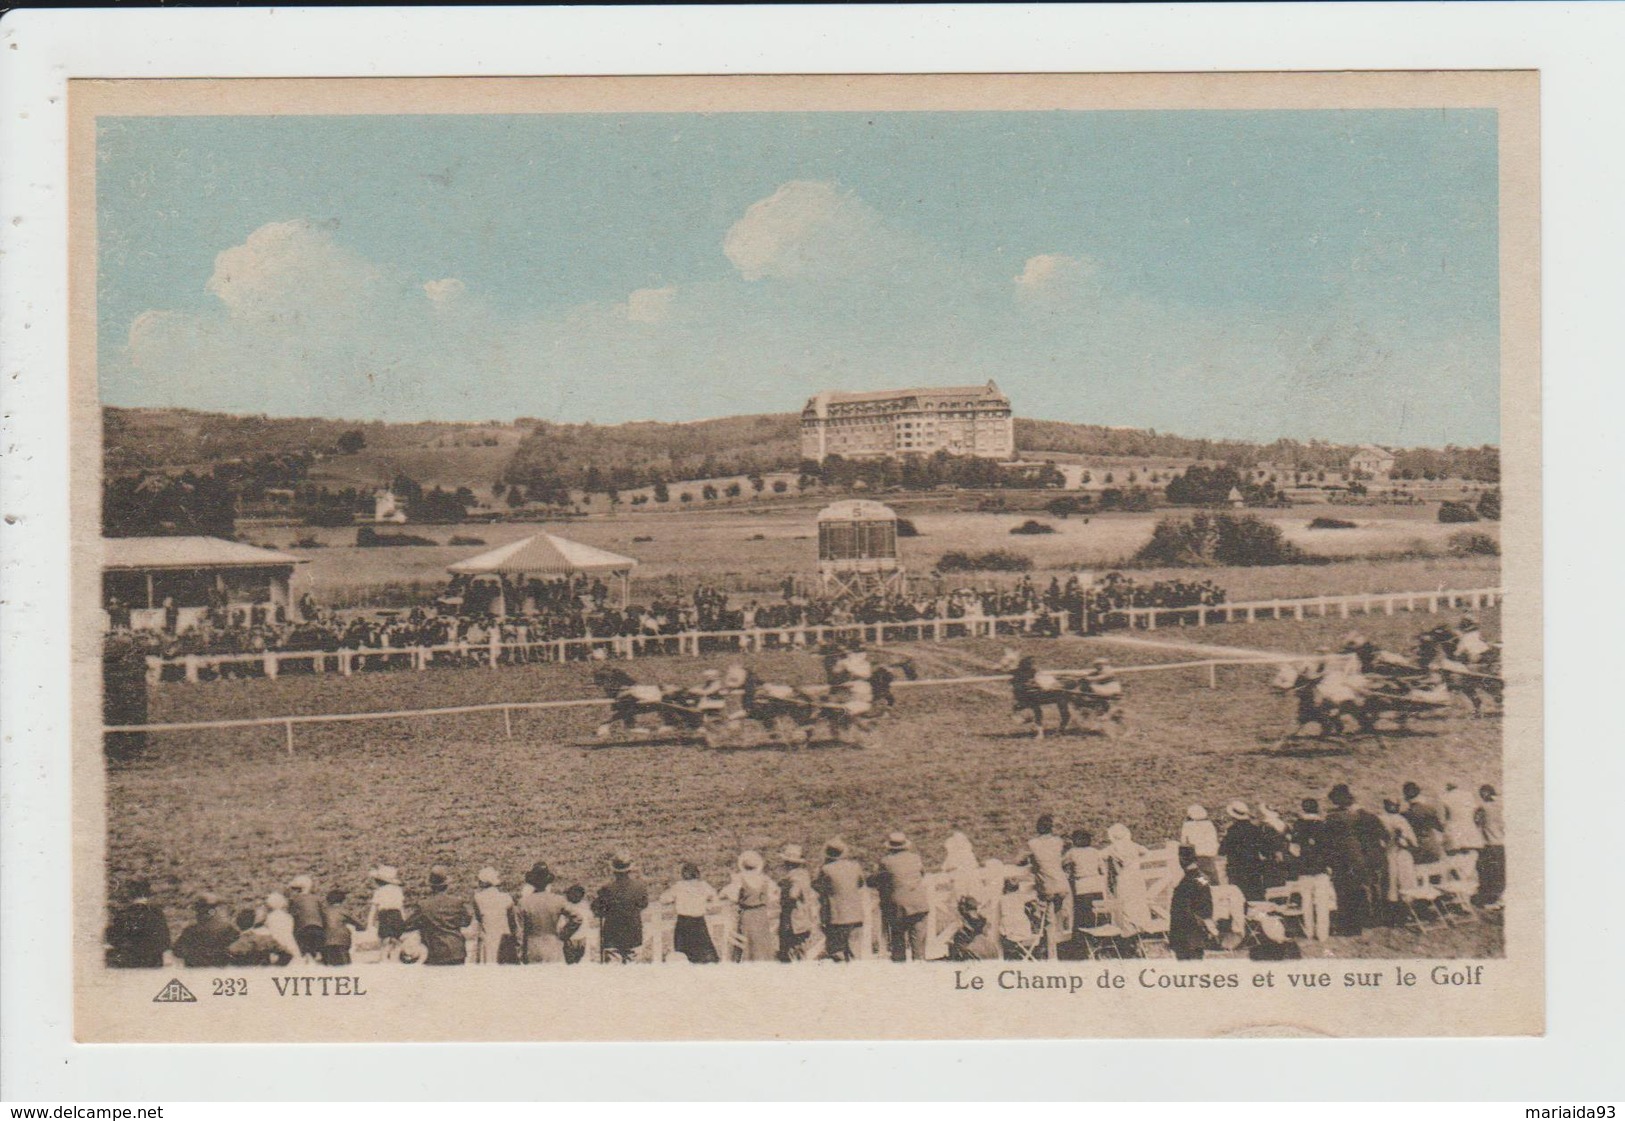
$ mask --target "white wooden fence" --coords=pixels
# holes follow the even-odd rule
[[[1480,608],[1498,605],[1505,595],[1501,588],[1360,594],[1259,601],[1167,608],[1126,608],[1104,614],[1125,618],[1131,628],[1156,630],[1160,619],[1166,619],[1179,626],[1202,626],[1240,621],[1321,618],[1334,614],[1345,619],[1354,614],[1394,614],[1398,611],[1435,613],[1458,608]]]
[[[1064,613],[1030,612],[1018,615],[927,619],[903,622],[830,624],[741,630],[504,642],[495,628],[487,641],[404,647],[348,648],[337,650],[274,650],[240,653],[188,654],[173,658],[147,657],[149,683],[163,681],[166,669],[179,668],[187,682],[198,682],[202,670],[233,667],[275,679],[287,665],[316,674],[332,672],[347,676],[359,671],[382,669],[426,670],[440,660],[451,664],[479,664],[494,669],[504,664],[560,662],[589,659],[598,651],[615,658],[728,652],[749,653],[816,646],[832,638],[855,639],[877,646],[904,641],[942,641],[950,638],[1032,634],[1041,620],[1048,620],[1056,633],[1066,633],[1067,617]]]

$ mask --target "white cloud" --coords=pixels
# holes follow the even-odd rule
[[[677,289],[674,285],[665,287],[638,289],[629,294],[625,307],[626,318],[633,322],[651,324],[663,322],[670,318],[677,295]]]
[[[1062,254],[1051,253],[1032,256],[1026,261],[1023,272],[1014,279],[1018,296],[1031,298],[1071,294],[1095,279],[1098,273],[1098,265],[1093,259]]]
[[[445,278],[426,282],[422,286],[429,300],[438,307],[444,307],[460,299],[466,293],[466,285],[462,280],[455,278]]]
[[[724,236],[723,251],[746,280],[783,279],[805,276],[825,277],[858,272],[884,259],[894,238],[877,212],[850,191],[842,191],[830,182],[804,181],[786,182],[771,195],[752,204]]]
[[[235,316],[252,317],[295,316],[350,306],[367,298],[380,279],[379,269],[335,243],[329,228],[303,219],[266,224],[249,235],[245,242],[217,254],[214,270],[205,287]]]

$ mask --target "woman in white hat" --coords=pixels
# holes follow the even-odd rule
[[[1204,805],[1192,804],[1187,808],[1185,820],[1182,824],[1179,841],[1181,846],[1192,848],[1198,867],[1212,884],[1218,881],[1216,866],[1219,842],[1216,826],[1210,819]]]
[[[371,870],[369,874],[374,886],[370,901],[366,925],[377,930],[382,960],[394,960],[398,954],[401,939],[405,931],[405,901],[398,871],[392,866],[381,864]]]
[[[734,938],[735,961],[775,961],[778,949],[777,926],[779,891],[774,881],[763,872],[764,860],[761,854],[748,849],[739,856],[735,876],[721,891],[721,897],[735,904],[737,910],[736,931]]]
[[[500,873],[494,867],[486,866],[476,874],[480,886],[473,896],[475,916],[481,930],[475,959],[478,964],[500,964],[505,962],[517,962],[514,916],[514,901],[511,895],[502,889]]]
[[[1135,935],[1147,929],[1152,921],[1142,864],[1146,849],[1134,840],[1128,825],[1116,822],[1107,831],[1108,845],[1105,851],[1109,900],[1118,928],[1126,935]]]
[[[294,920],[288,910],[288,900],[281,892],[272,892],[265,899],[267,914],[263,924],[280,949],[289,955],[292,963],[302,961],[302,953],[295,936]]]

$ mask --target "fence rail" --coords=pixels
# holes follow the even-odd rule
[[[505,642],[495,633],[487,642],[458,642],[423,646],[274,651],[184,655],[172,658],[147,656],[148,683],[171,680],[175,670],[188,682],[198,682],[202,671],[234,666],[274,679],[289,665],[316,674],[334,672],[348,677],[359,670],[392,669],[426,670],[439,661],[455,664],[480,664],[494,669],[504,664],[547,663],[588,660],[598,651],[618,658],[725,653],[747,653],[818,645],[832,638],[855,639],[878,646],[905,641],[942,641],[949,638],[1031,634],[1044,621],[1052,634],[1068,633],[1067,615],[1059,612],[1030,612],[1019,615],[928,619],[900,622],[856,623],[718,631]]]
[[[1269,619],[1328,617],[1334,610],[1339,617],[1347,619],[1353,614],[1376,614],[1379,610],[1390,617],[1398,610],[1434,613],[1459,607],[1478,608],[1498,605],[1504,597],[1504,590],[1497,588],[1419,592],[1375,593],[1272,600],[1183,607],[1129,608],[1106,612],[1106,616],[1123,617],[1130,628],[1156,630],[1162,617],[1169,619],[1177,626],[1205,626],[1215,623]]]

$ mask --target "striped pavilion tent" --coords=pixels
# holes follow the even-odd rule
[[[576,575],[605,575],[619,578],[622,607],[627,603],[631,570],[639,563],[635,559],[546,533],[539,533],[496,548],[448,566],[448,571],[457,575],[504,575],[519,578],[567,579]]]

